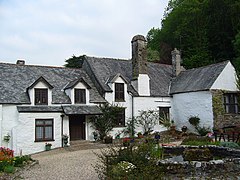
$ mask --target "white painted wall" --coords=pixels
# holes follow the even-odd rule
[[[2,125],[3,115],[3,111],[2,113],[3,109],[2,111],[2,106],[0,103],[0,146],[2,143]]]
[[[18,112],[16,106],[17,105],[2,105],[2,120],[1,135],[2,139],[1,137],[2,143],[1,141],[1,146],[7,147],[11,149],[13,149],[13,142],[15,137],[12,136],[12,129],[18,125],[19,123],[17,122],[18,116]],[[9,134],[11,136],[10,141],[8,143],[3,140],[4,136]]]
[[[138,78],[136,79],[138,80],[131,81],[132,86],[137,90],[139,95],[142,96],[150,96],[150,79],[148,75],[146,74],[139,74]]]
[[[61,113],[20,113],[19,116],[18,125],[19,126],[15,127],[16,133],[16,141],[17,143],[15,149],[14,147],[14,151],[18,154],[19,154],[21,150],[23,154],[30,154],[42,151],[46,150],[45,149],[45,143],[47,142],[35,142],[35,119],[54,119],[54,141],[47,141],[52,144],[52,148],[54,148],[61,147],[62,143],[61,128],[61,120],[62,122],[61,116],[60,118]],[[67,125],[67,119],[65,119],[64,122],[64,133],[68,132],[69,131]]]
[[[210,89],[219,89],[231,91],[238,91],[236,84],[236,73],[234,68],[233,65],[229,62],[218,77]]]
[[[138,92],[140,96],[150,96],[150,81],[149,83],[150,79],[149,76],[146,74],[139,74],[138,79]]]
[[[213,119],[212,100],[212,96],[210,92],[208,91],[201,91],[199,92],[194,92],[186,93],[174,94],[172,99],[171,102],[172,106],[171,111],[172,118],[177,126],[178,129],[181,129],[182,126],[187,126],[190,130],[194,131],[194,129],[188,121],[189,117],[194,116],[198,116],[200,119],[200,125],[203,126],[212,128],[213,126]]]
[[[38,82],[33,88],[28,90],[29,95],[31,103],[31,105],[35,105],[35,101],[34,103],[35,97],[35,93],[34,89],[37,88],[47,88],[48,90],[48,105],[51,105],[52,103],[52,90],[48,88],[48,87],[45,83],[41,82]]]
[[[170,97],[134,97],[134,112],[133,112],[135,117],[139,116],[140,112],[138,111],[147,110],[154,110],[159,111],[159,107],[171,107],[170,101]],[[159,126],[159,121],[155,127],[154,126],[154,131],[162,131],[166,130],[166,128],[160,125]],[[142,128],[140,127],[139,126],[136,130],[137,132],[141,131],[142,133]],[[171,117],[171,112],[170,114],[170,119]]]

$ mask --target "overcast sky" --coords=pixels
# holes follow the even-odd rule
[[[78,56],[84,54],[91,56],[121,58],[127,59],[131,58],[131,40],[134,35],[139,34],[146,36],[148,31],[153,27],[160,27],[162,16],[167,4],[168,0],[0,0],[0,62],[4,62],[15,63],[17,59],[25,59],[27,64],[56,65],[63,65],[65,60],[73,55]]]

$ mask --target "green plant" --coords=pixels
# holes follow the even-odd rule
[[[135,133],[136,133],[135,129],[136,129],[135,125],[136,123],[136,119],[133,117],[132,119],[128,119],[127,123],[125,124],[126,128],[124,128],[122,132],[125,134],[123,135],[128,135],[130,137],[134,137]]]
[[[212,141],[212,139],[208,137],[198,136],[190,136],[186,138],[182,141],[182,144],[185,144],[189,142],[194,141],[206,143],[208,143]]]
[[[211,129],[209,127],[201,126],[203,127],[197,126],[195,127],[197,131],[200,136],[204,136],[208,134],[207,133],[211,132]]]
[[[9,173],[14,173],[15,169],[13,165],[6,165],[4,168],[4,172]]]
[[[189,121],[189,123],[195,127],[199,125],[200,121],[200,118],[197,116],[191,116],[188,121]]]
[[[96,154],[98,157],[98,162],[94,166],[94,167],[98,174],[100,178],[111,179],[151,179],[153,178],[158,179],[163,173],[160,167],[156,165],[157,160],[161,157],[162,153],[162,149],[158,146],[157,148],[156,144],[150,143],[133,143],[132,145],[124,148],[120,146],[112,146],[106,149],[103,149],[100,154]]]
[[[143,129],[143,134],[146,135],[150,134],[153,130],[153,128],[157,123],[157,122],[159,119],[159,114],[158,112],[154,110],[150,110],[146,111],[142,110],[143,111],[139,111],[139,116],[136,117],[136,124],[142,127]]]
[[[240,148],[239,144],[238,144],[234,142],[220,142],[220,146],[231,148],[234,148],[239,149]]]
[[[116,116],[120,109],[122,109],[122,108],[117,106],[111,105],[107,103],[102,105],[101,104],[100,108],[102,112],[102,114],[101,115],[93,116],[90,120],[91,123],[93,128],[98,131],[100,140],[101,139],[102,141],[113,128],[116,124],[117,118],[116,120]]]

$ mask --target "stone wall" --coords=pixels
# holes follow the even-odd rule
[[[211,91],[212,95],[212,100],[213,112],[214,128],[218,129],[221,128],[229,126],[240,126],[240,115],[238,114],[226,114],[225,111],[223,98],[223,94],[227,92],[226,91],[220,90],[213,90]]]

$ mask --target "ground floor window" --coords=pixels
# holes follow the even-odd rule
[[[50,141],[54,139],[53,136],[53,119],[36,119],[35,122],[35,141]]]
[[[238,112],[238,106],[237,93],[226,93],[228,94],[224,94],[224,104],[226,113],[228,113],[237,114]]]
[[[159,118],[161,119],[162,118],[166,118],[170,119],[170,107],[159,107]]]
[[[116,126],[125,126],[125,108],[119,108],[118,112],[116,114]]]

